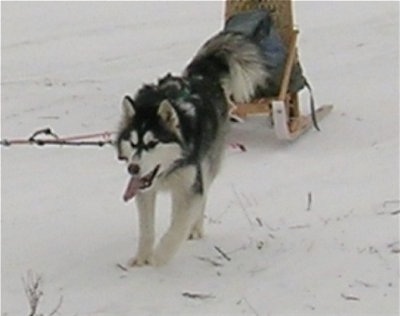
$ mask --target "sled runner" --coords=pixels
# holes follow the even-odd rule
[[[298,58],[296,43],[299,31],[293,26],[292,0],[227,0],[225,11],[225,29],[247,33],[251,30],[251,37],[257,41],[261,47],[266,49],[266,55],[272,57],[272,71],[277,70],[275,90],[266,93],[265,97],[257,98],[248,103],[236,104],[231,113],[233,117],[244,119],[248,116],[259,115],[270,117],[277,137],[286,140],[294,140],[313,126],[319,130],[317,122],[329,114],[333,107],[332,105],[325,105],[315,110],[311,88],[303,75]],[[298,92],[305,87],[309,89],[310,97],[311,114],[303,115],[300,110],[299,97]],[[279,49],[283,50],[283,60],[279,61]],[[264,9],[267,15],[263,17],[261,12],[257,9]],[[268,33],[269,39],[264,36]],[[276,54],[278,49],[278,59]]]

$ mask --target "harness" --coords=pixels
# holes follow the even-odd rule
[[[188,84],[185,83],[181,90],[180,90],[178,95],[177,97],[177,101],[185,101],[191,96],[191,92]]]

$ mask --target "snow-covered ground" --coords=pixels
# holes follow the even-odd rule
[[[43,294],[38,313],[49,314],[62,299],[57,315],[98,316],[155,315],[398,315],[399,306],[399,4],[395,2],[326,2],[295,2],[296,21],[301,31],[299,46],[301,59],[319,104],[332,103],[335,109],[321,124],[322,132],[311,131],[293,144],[278,141],[262,119],[250,119],[245,124],[234,125],[230,139],[244,144],[248,150],[244,153],[228,147],[224,167],[211,192],[208,205],[205,240],[187,242],[169,265],[156,269],[149,267],[125,271],[118,267],[134,254],[137,235],[137,220],[133,203],[123,204],[121,195],[127,180],[125,170],[117,161],[112,148],[44,148],[16,146],[1,149],[1,265],[2,315],[29,315],[29,309],[22,280],[30,270],[42,277],[41,288]],[[168,71],[179,72],[203,42],[222,26],[223,2],[1,2],[1,35],[1,126],[2,138],[27,137],[37,128],[51,127],[60,135],[82,134],[115,129],[119,118],[121,97],[126,93],[133,93],[144,82],[151,82]],[[167,227],[169,212],[162,207],[170,201],[163,195],[159,200],[158,233]],[[220,256],[215,246],[228,254],[230,261]],[[184,293],[205,295],[196,298]]]

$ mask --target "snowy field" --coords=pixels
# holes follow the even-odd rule
[[[295,2],[296,21],[300,29],[299,52],[306,73],[313,86],[318,104],[334,104],[334,110],[321,124],[321,132],[312,131],[294,143],[278,141],[263,119],[250,119],[245,124],[233,125],[230,141],[244,143],[247,153],[228,147],[223,170],[212,188],[207,208],[206,237],[200,241],[188,241],[169,265],[157,269],[150,267],[125,270],[121,268],[136,251],[137,221],[134,203],[123,204],[122,195],[127,179],[125,168],[118,163],[112,148],[41,148],[25,146],[1,147],[1,316],[29,315],[30,310],[22,281],[29,271],[41,276],[40,288],[43,293],[37,313],[47,316],[60,304],[56,315],[92,316],[183,315],[399,315],[399,48],[399,4],[394,2]],[[179,73],[202,43],[222,26],[223,2],[51,2],[1,2],[1,138],[24,138],[39,128],[50,127],[60,135],[72,135],[114,130],[118,123],[122,96],[170,71]],[[169,224],[168,197],[160,196],[157,228],[159,235]],[[230,260],[221,256],[215,247],[225,252]]]

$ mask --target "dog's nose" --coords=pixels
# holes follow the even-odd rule
[[[134,163],[130,163],[128,166],[128,172],[132,175],[137,175],[140,171],[140,167],[139,165]]]

